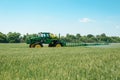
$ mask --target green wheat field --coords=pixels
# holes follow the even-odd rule
[[[54,48],[50,48],[46,47],[38,49],[32,48],[28,48],[28,45],[26,44],[0,44],[0,80],[120,80],[120,44],[112,44],[104,46],[88,47],[70,47]]]

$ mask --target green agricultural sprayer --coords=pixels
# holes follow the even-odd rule
[[[43,44],[47,44],[49,48],[50,47],[68,47],[81,46],[88,46],[101,45],[106,45],[106,43],[69,43],[65,41],[62,41],[60,38],[60,34],[59,36],[59,37],[58,37],[51,33],[47,32],[43,32],[39,33],[37,37],[31,37],[31,38],[27,40],[27,44],[29,44],[29,47],[32,48],[39,48],[43,47]]]
[[[60,38],[59,36],[59,38],[53,34],[51,33],[46,32],[42,32],[38,34],[38,37],[33,37],[28,40],[27,41],[28,44],[30,44],[29,47],[32,48],[38,48],[43,47],[43,44],[48,44],[49,47],[59,47],[66,46],[65,42],[61,41]]]

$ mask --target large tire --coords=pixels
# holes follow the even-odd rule
[[[59,43],[58,43],[54,46],[57,47],[61,47],[63,46]]]
[[[30,44],[29,46],[30,48],[34,48],[35,44]]]
[[[44,46],[41,44],[36,44],[35,43],[34,48],[42,48]]]

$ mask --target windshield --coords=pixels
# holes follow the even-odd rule
[[[38,36],[41,37],[50,37],[49,33],[39,33]]]

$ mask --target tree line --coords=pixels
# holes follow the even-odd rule
[[[74,42],[89,43],[99,43],[103,42],[114,43],[120,43],[120,37],[116,36],[108,36],[104,33],[102,33],[102,34],[94,36],[95,35],[90,34],[82,36],[83,35],[77,34],[76,35],[70,34],[66,34],[66,36],[61,36],[61,40],[68,42]],[[0,32],[0,43],[25,43],[26,41],[27,40],[31,38],[32,37],[36,37],[39,35],[35,34],[28,34],[28,33],[24,35],[19,34],[21,33],[15,32],[10,32],[7,34],[3,34],[5,33]]]

